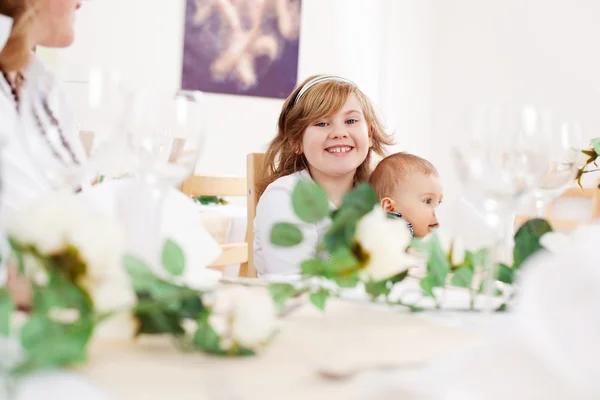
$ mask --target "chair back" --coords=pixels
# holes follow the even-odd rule
[[[247,224],[246,241],[248,244],[248,256],[247,271],[243,271],[241,266],[240,272],[240,276],[249,276],[254,277],[258,275],[254,264],[253,250],[254,236],[254,220],[256,213],[256,209],[260,195],[258,189],[258,184],[263,180],[265,172],[264,169],[264,153],[251,153],[247,155]]]
[[[191,197],[206,196],[246,196],[247,192],[246,185],[246,178],[242,177],[218,176],[192,175],[183,182],[180,189],[183,193]],[[229,265],[240,264],[240,276],[247,276],[249,251],[248,242],[243,243],[230,243],[221,245],[222,251],[221,256],[208,267],[213,269],[222,270]]]
[[[561,231],[569,231],[574,229],[581,224],[593,221],[600,217],[600,188],[597,187],[600,185],[600,179],[596,187],[586,188],[575,187],[569,188],[557,199],[548,205],[543,216],[550,224],[554,230]],[[591,205],[591,218],[588,220],[578,220],[553,217],[555,205],[560,200],[564,200],[565,199],[586,199],[590,201]],[[524,215],[517,215],[515,221],[516,225],[519,226],[533,217]]]

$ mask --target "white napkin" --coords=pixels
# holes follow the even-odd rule
[[[193,200],[174,188],[169,188],[162,206],[162,218],[160,230],[160,236],[161,240],[171,239],[181,247],[185,253],[186,269],[183,278],[184,282],[200,289],[204,287],[212,287],[221,276],[220,272],[205,268],[221,255],[221,248],[218,244],[209,234],[203,226],[201,217]],[[120,191],[124,186],[132,183],[132,179],[122,179],[102,183],[85,189],[81,194],[94,209],[106,215],[117,216],[117,201]]]
[[[0,50],[1,52],[10,36],[11,31],[13,23],[13,19],[5,15],[0,14]]]

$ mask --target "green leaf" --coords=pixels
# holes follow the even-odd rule
[[[539,241],[544,234],[553,230],[550,225],[545,219],[533,219],[524,223],[518,230],[515,235],[515,245],[513,255],[514,262],[513,267],[516,270],[530,257],[542,248]]]
[[[465,258],[465,264],[474,267],[472,268],[482,267],[486,265],[487,259],[489,255],[489,249],[483,248],[485,249],[481,249],[474,253],[470,251],[466,251]]]
[[[451,284],[458,287],[466,288],[470,288],[474,274],[473,268],[469,266],[467,266],[456,269],[451,279]]]
[[[347,248],[352,246],[357,223],[363,215],[360,211],[354,208],[340,208],[335,214],[332,219],[332,223],[324,237],[324,244],[327,251],[331,253],[335,252],[338,248]]]
[[[405,279],[408,275],[408,270],[391,278],[378,281],[370,281],[365,284],[365,288],[366,292],[370,295],[372,299],[377,299],[380,295],[388,296],[391,291],[393,286],[397,283]]]
[[[427,268],[428,274],[431,278],[435,286],[442,287],[445,285],[447,275],[451,268],[450,263],[441,245],[438,235],[434,233],[427,241],[428,246],[427,257]]]
[[[592,147],[596,154],[599,155],[600,155],[600,138],[593,138],[591,141]]]
[[[329,290],[323,288],[318,291],[310,294],[309,298],[310,298],[311,303],[312,303],[318,308],[323,311],[325,309],[325,305],[328,298],[330,294]]]
[[[34,286],[33,306],[36,311],[41,312],[46,312],[53,308],[70,308],[79,310],[82,314],[91,313],[93,309],[92,301],[88,294],[74,283],[72,282],[62,273],[55,272],[50,273],[48,283],[44,286]]]
[[[10,332],[11,318],[13,313],[15,309],[15,305],[12,299],[10,292],[5,288],[0,288],[0,335],[8,336]]]
[[[277,283],[269,285],[269,292],[278,308],[281,312],[285,306],[286,301],[290,298],[296,294],[296,290],[293,286],[289,284],[280,283]]]
[[[339,248],[332,253],[329,261],[330,271],[337,275],[347,275],[359,269],[360,266],[358,261],[352,252],[347,248]]]
[[[194,200],[203,205],[209,205],[211,204],[224,205],[229,203],[226,200],[221,197],[215,196],[195,196]]]
[[[301,264],[301,268],[302,274],[309,276],[322,276],[326,274],[327,269],[327,265],[325,261],[317,258],[313,259],[304,260]]]
[[[296,225],[289,223],[282,222],[274,225],[271,232],[271,243],[277,246],[286,247],[290,247],[295,246],[299,244],[303,241],[303,235],[300,229]]]
[[[162,256],[162,262],[163,266],[170,274],[174,276],[178,276],[182,275],[185,269],[185,256],[183,250],[173,241],[169,239],[165,243],[163,247]]]
[[[295,214],[303,221],[309,223],[315,223],[320,221],[329,215],[330,211],[329,206],[329,201],[325,192],[319,185],[312,181],[301,179],[297,183],[292,193],[292,204]]]
[[[373,209],[379,202],[379,198],[369,183],[360,183],[344,196],[341,208],[353,208],[359,212],[362,216],[373,210]]]
[[[193,341],[196,347],[208,353],[213,354],[225,354],[225,352],[221,349],[220,344],[220,338],[219,336],[210,324],[208,319],[209,313],[204,314],[197,322],[198,323],[196,331],[193,338]]]
[[[421,279],[420,284],[420,285],[424,292],[427,296],[434,297],[433,288],[437,286],[435,280],[431,275],[428,275]]]
[[[74,363],[83,362],[86,358],[87,346],[93,331],[93,324],[89,318],[80,318],[76,323],[66,324],[54,321],[39,313],[33,313],[23,327],[21,333],[21,343],[28,356],[28,360],[22,365],[18,367],[16,373],[21,374],[40,368],[66,366]]]
[[[352,274],[347,276],[334,276],[334,278],[333,279],[340,288],[354,288],[359,283],[360,279],[358,272],[356,272]]]
[[[498,265],[498,280],[505,283],[510,284],[514,283],[514,270],[505,264],[502,263]]]
[[[123,265],[129,276],[133,286],[136,291],[146,291],[150,289],[157,279],[156,277],[145,263],[138,258],[132,255],[125,255],[123,258]]]

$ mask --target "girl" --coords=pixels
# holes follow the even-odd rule
[[[369,177],[372,152],[384,156],[384,145],[393,144],[390,136],[386,135],[369,99],[355,84],[344,78],[328,75],[317,75],[309,78],[294,90],[284,103],[279,119],[277,135],[270,144],[265,155],[265,165],[267,169],[267,177],[259,189],[264,189],[257,206],[255,222],[254,261],[260,275],[299,273],[300,262],[314,255],[318,243],[326,231],[329,223],[308,224],[301,221],[296,217],[292,207],[291,194],[299,178],[312,179],[324,189],[330,201],[330,206],[333,210],[340,205],[343,197],[356,183],[366,181]],[[292,248],[283,248],[271,245],[270,234],[273,225],[279,222],[295,222],[302,231],[304,239],[301,244]]]

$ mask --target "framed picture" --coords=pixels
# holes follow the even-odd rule
[[[187,0],[186,9],[182,79],[182,90],[199,90],[204,92],[277,98],[286,98],[297,83],[301,4],[301,0]]]

